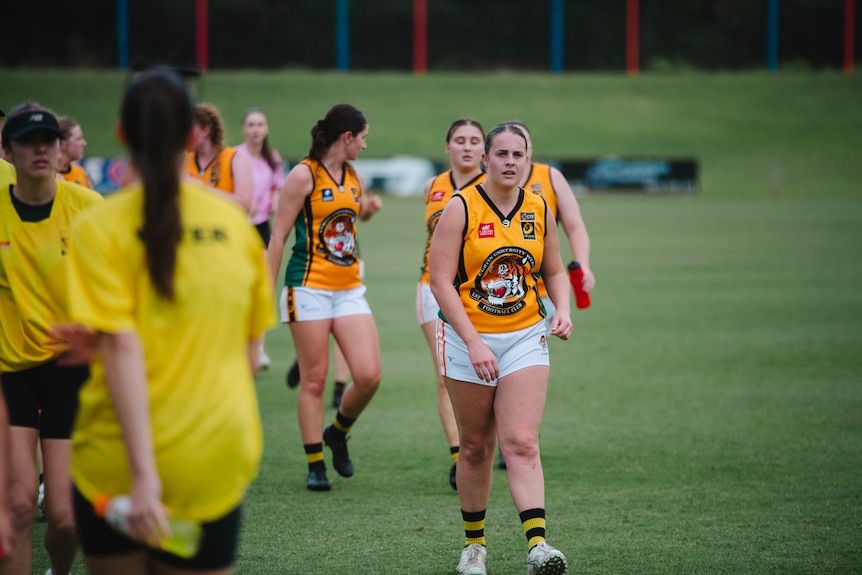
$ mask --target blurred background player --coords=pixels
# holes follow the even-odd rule
[[[485,180],[481,162],[485,135],[483,128],[478,121],[470,119],[459,119],[452,123],[446,135],[446,153],[450,160],[450,169],[427,181],[424,188],[425,206],[425,216],[424,220],[427,238],[420,278],[417,288],[416,303],[417,318],[431,353],[437,386],[437,401],[439,415],[450,450],[451,462],[449,481],[452,488],[457,489],[456,469],[459,452],[458,433],[451,402],[439,368],[437,356],[436,329],[439,307],[431,292],[428,265],[431,240],[439,217],[449,200],[460,190]]]
[[[238,152],[247,154],[250,159],[253,176],[253,189],[250,212],[250,218],[261,236],[264,246],[268,245],[271,233],[270,219],[277,201],[277,195],[284,183],[284,171],[282,159],[277,151],[271,148],[268,137],[269,129],[266,115],[260,109],[252,108],[245,113],[242,119],[242,132],[245,140],[235,148]],[[266,351],[262,340],[259,352],[258,369],[268,369],[272,363]]]
[[[84,158],[84,152],[87,142],[84,138],[81,126],[76,120],[66,116],[62,116],[57,119],[62,132],[60,147],[60,155],[57,173],[67,181],[92,189],[94,185],[82,165],[77,164]]]
[[[62,133],[56,116],[48,109],[33,103],[25,103],[10,111],[2,130],[3,146],[6,156],[15,168],[16,181],[4,180],[0,193],[0,304],[4,320],[0,338],[0,370],[3,374],[2,386],[9,412],[10,466],[8,490],[15,539],[12,551],[0,565],[0,574],[30,574],[32,559],[32,533],[39,483],[35,466],[37,445],[41,447],[45,492],[46,526],[44,540],[53,573],[69,573],[77,550],[69,471],[72,426],[78,403],[78,390],[88,375],[87,367],[61,367],[58,363],[65,346],[51,334],[52,326],[65,320],[65,281],[66,259],[72,222],[93,205],[104,201],[98,193],[56,177]]]
[[[8,413],[4,394],[0,394],[0,485],[8,485],[10,458],[10,451],[8,417]],[[0,562],[8,554],[13,552],[14,535],[12,531],[8,497],[0,497]]]
[[[5,162],[5,154],[3,150],[2,143],[2,138],[0,138],[0,160],[4,160],[0,164],[0,178],[4,173],[8,173],[9,169],[9,165],[8,162]],[[0,129],[1,131],[4,122],[5,116],[5,112],[2,110],[0,110]]]
[[[256,474],[262,450],[262,431],[253,377],[260,336],[274,321],[271,288],[260,240],[242,209],[199,183],[182,177],[181,160],[193,124],[193,103],[180,76],[158,68],[141,74],[126,87],[121,107],[119,131],[139,179],[75,225],[69,270],[69,306],[71,319],[97,333],[92,376],[80,392],[80,409],[74,428],[72,469],[76,520],[87,567],[91,574],[172,574],[225,575],[233,572],[244,494]],[[170,534],[166,516],[202,525],[201,546],[192,557],[182,557],[159,549],[160,541]],[[96,513],[93,504],[100,496],[113,497],[123,494],[131,496],[127,532],[116,531]]]
[[[254,179],[250,158],[244,153],[238,153],[235,148],[224,145],[224,129],[221,117],[216,107],[210,104],[203,103],[196,105],[191,145],[185,157],[185,173],[228,195],[248,213],[251,209],[254,184]]]

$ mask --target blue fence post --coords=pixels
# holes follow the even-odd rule
[[[118,68],[121,70],[126,70],[129,64],[128,43],[129,32],[128,27],[128,0],[117,0],[117,16]]]
[[[336,69],[339,71],[345,71],[349,70],[349,0],[337,0],[336,11]]]
[[[552,0],[551,6],[550,21],[551,28],[550,33],[550,64],[551,72],[556,73],[563,73],[563,57],[564,43],[563,39],[564,25],[564,0]]]
[[[768,0],[767,29],[767,69],[771,72],[776,72],[778,68],[778,26],[779,0]]]

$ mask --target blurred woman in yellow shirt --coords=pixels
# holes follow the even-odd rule
[[[93,574],[183,572],[214,575],[232,572],[238,538],[241,502],[256,472],[263,447],[253,372],[260,338],[274,320],[272,295],[261,239],[242,210],[196,182],[181,179],[181,159],[192,128],[193,106],[183,80],[171,72],[156,70],[143,73],[128,86],[121,106],[120,131],[139,179],[79,222],[71,234],[80,245],[70,252],[69,317],[97,333],[92,375],[80,392],[80,407],[74,430],[72,471],[76,518],[88,570]],[[158,542],[169,534],[167,516],[202,523],[203,539],[197,554],[187,559],[160,550]],[[93,511],[93,503],[99,496],[131,495],[128,536],[115,531]]]
[[[49,110],[34,103],[24,103],[11,111],[2,129],[3,150],[16,172],[0,177],[0,360],[3,391],[9,410],[11,461],[7,492],[11,508],[15,539],[14,550],[2,564],[3,573],[30,573],[32,557],[31,539],[39,482],[34,464],[38,447],[42,449],[47,521],[45,543],[54,573],[69,573],[77,550],[70,491],[69,464],[72,425],[78,402],[78,390],[88,375],[85,367],[68,368],[57,365],[65,346],[51,334],[52,325],[65,320],[67,252],[70,246],[70,227],[83,211],[103,200],[99,193],[56,178],[61,132],[56,116]]]

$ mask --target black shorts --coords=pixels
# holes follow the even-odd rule
[[[194,557],[187,559],[146,546],[133,540],[112,528],[106,521],[95,514],[92,504],[74,487],[74,510],[77,534],[82,552],[85,556],[94,558],[116,556],[146,550],[155,561],[180,569],[197,570],[217,570],[232,566],[235,560],[238,544],[241,515],[241,506],[238,506],[222,518],[202,524],[203,534],[200,549]]]
[[[10,425],[38,429],[41,438],[58,439],[69,439],[78,407],[79,390],[89,376],[89,368],[85,366],[60,367],[55,360],[32,368],[15,372],[3,372],[2,377],[3,392],[7,403]]]
[[[271,229],[269,219],[259,224],[254,225],[260,235],[265,247],[268,246],[269,241],[271,236]]]

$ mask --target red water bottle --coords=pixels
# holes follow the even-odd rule
[[[568,270],[570,281],[574,291],[576,307],[579,309],[585,309],[591,306],[590,295],[583,288],[583,271],[579,263],[573,260],[568,266]]]

